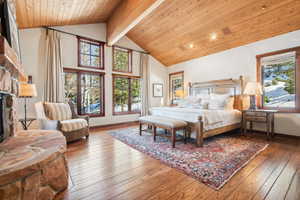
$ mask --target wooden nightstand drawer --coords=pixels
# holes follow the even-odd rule
[[[267,121],[267,117],[265,116],[251,116],[247,115],[245,118],[246,120],[256,122],[266,122]]]
[[[246,116],[261,117],[266,117],[267,115],[267,113],[259,112],[246,112],[245,114]]]

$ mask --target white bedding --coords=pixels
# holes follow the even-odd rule
[[[214,110],[202,109],[190,108],[170,107],[154,107],[150,109],[152,115],[159,116],[163,116],[172,118],[186,121],[191,123],[195,123],[198,122],[199,116],[203,118],[204,125],[204,129],[205,131],[238,123],[242,122],[241,121],[241,112],[238,110]]]

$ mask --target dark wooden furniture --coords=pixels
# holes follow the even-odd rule
[[[143,124],[145,124],[149,126],[147,127],[152,127],[153,135],[153,140],[156,141],[157,132],[157,128],[160,128],[165,129],[165,134],[163,134],[159,135],[165,137],[169,138],[168,134],[168,130],[171,134],[172,149],[176,147],[175,146],[176,141],[181,141],[182,139],[177,140],[176,136],[176,132],[179,130],[183,130],[183,137],[184,143],[186,143],[187,135],[187,133],[186,128],[188,124],[185,122],[180,120],[170,119],[164,117],[152,116],[144,116],[146,117],[141,117],[139,120],[139,133],[140,137],[142,135],[142,131],[146,131],[142,129]]]
[[[24,130],[28,130],[28,129],[30,126],[32,122],[36,120],[36,118],[27,118],[25,119],[19,119],[20,124],[21,123]]]
[[[247,131],[247,125],[249,121],[250,123],[250,130],[252,133],[253,129],[253,122],[256,123],[262,123],[266,124],[266,128],[267,136],[270,138],[274,136],[274,114],[278,112],[277,110],[264,110],[259,109],[255,110],[243,110],[242,113],[242,133],[246,133]]]

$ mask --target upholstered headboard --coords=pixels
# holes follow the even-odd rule
[[[240,76],[239,79],[229,79],[217,80],[202,82],[193,82],[195,83],[190,82],[189,85],[189,96],[195,96],[203,94],[213,94],[211,93],[220,94],[229,94],[235,97],[234,109],[243,110],[244,108],[244,97],[243,93],[244,85],[244,80],[243,76]]]

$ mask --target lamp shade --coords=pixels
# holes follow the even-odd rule
[[[19,97],[36,97],[37,95],[36,87],[35,84],[24,83],[20,83],[19,86]]]
[[[245,89],[244,94],[249,95],[262,95],[263,93],[261,84],[257,82],[248,82]]]
[[[175,96],[181,98],[182,98],[186,95],[185,94],[183,90],[176,90],[175,92]]]

